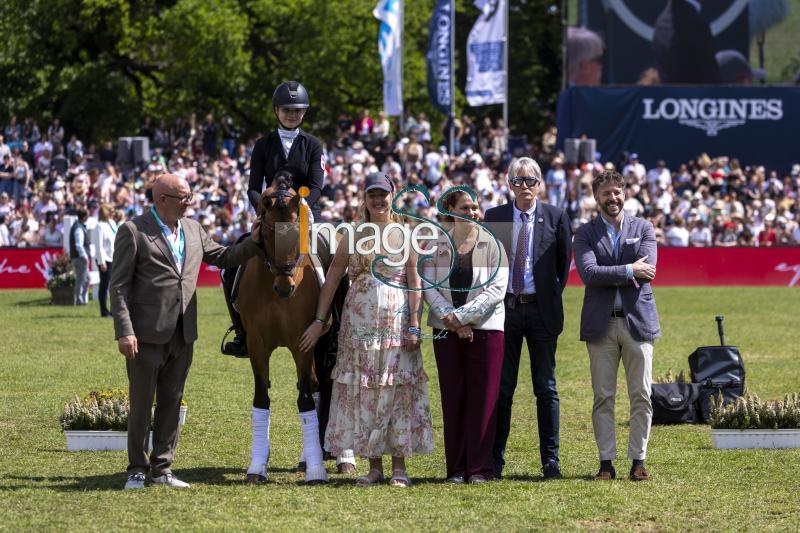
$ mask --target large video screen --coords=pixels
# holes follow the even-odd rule
[[[759,66],[764,57],[751,57],[752,50],[764,50],[757,45],[764,40],[768,28],[778,26],[789,17],[790,7],[788,0],[592,0],[578,3],[581,11],[578,25],[568,27],[566,68],[569,85],[698,85],[711,84],[744,85],[764,82],[765,72]]]

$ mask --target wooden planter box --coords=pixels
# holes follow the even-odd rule
[[[51,289],[51,305],[67,305],[71,306],[74,305],[74,287],[68,286],[62,286]]]
[[[800,429],[779,429],[775,430],[759,429],[736,430],[722,429],[711,429],[713,447],[719,449],[744,449],[767,448],[800,448]]]

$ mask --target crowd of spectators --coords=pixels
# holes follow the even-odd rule
[[[430,219],[436,218],[435,202],[445,189],[465,184],[477,192],[482,210],[510,201],[504,173],[514,156],[528,155],[538,159],[544,172],[540,200],[565,207],[576,228],[596,214],[591,188],[593,176],[605,169],[616,168],[626,179],[625,213],[652,220],[659,243],[666,246],[780,246],[800,244],[797,195],[800,188],[800,164],[783,174],[760,166],[744,167],[735,159],[702,155],[671,170],[661,162],[647,170],[635,154],[626,154],[618,161],[569,165],[555,148],[555,130],[546,131],[540,144],[530,145],[511,138],[502,120],[486,119],[478,124],[465,115],[454,121],[453,157],[447,145],[435,143],[433,139],[448,139],[449,123],[438,124],[436,132],[426,115],[406,113],[401,121],[390,121],[382,112],[373,117],[366,108],[356,117],[340,115],[335,134],[327,142],[327,180],[320,200],[322,221],[335,222],[358,220],[359,186],[366,175],[379,169],[392,177],[398,189],[411,185],[424,185],[430,193],[430,203],[420,194],[408,194],[398,202],[407,210]],[[12,116],[0,137],[0,246],[59,246],[62,241],[62,220],[83,206],[94,216],[103,204],[114,210],[118,222],[142,213],[149,203],[148,188],[157,175],[166,171],[185,176],[193,190],[195,200],[187,215],[196,218],[214,239],[227,245],[247,231],[254,215],[246,198],[250,154],[256,138],[243,138],[229,116],[218,122],[210,113],[200,120],[193,116],[170,123],[145,118],[137,135],[149,137],[150,159],[131,166],[118,163],[114,142],[85,143],[74,135],[68,136],[57,118],[42,130],[30,117],[21,124]]]

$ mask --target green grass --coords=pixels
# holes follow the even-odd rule
[[[83,309],[49,307],[46,291],[0,291],[0,306],[4,339],[0,361],[0,529],[121,530],[130,528],[287,530],[344,529],[484,530],[559,529],[730,530],[797,529],[800,450],[713,451],[707,426],[654,427],[647,462],[653,481],[638,485],[623,479],[604,484],[588,480],[597,468],[590,416],[591,394],[586,347],[577,340],[582,289],[569,288],[565,297],[567,320],[558,351],[558,375],[562,412],[561,455],[564,480],[540,483],[534,406],[527,362],[517,391],[505,480],[480,486],[443,485],[444,463],[438,383],[430,344],[423,345],[428,373],[437,450],[431,455],[412,458],[408,467],[416,486],[404,491],[384,486],[367,489],[354,488],[351,477],[333,475],[329,486],[305,487],[294,471],[301,440],[295,401],[294,369],[287,351],[273,354],[271,482],[257,487],[241,485],[249,458],[249,410],[253,384],[248,362],[219,356],[217,349],[227,318],[220,290],[200,290],[200,336],[186,390],[189,409],[174,467],[177,474],[194,485],[184,493],[159,487],[133,493],[121,491],[127,459],[124,452],[68,452],[56,418],[70,395],[97,387],[126,387],[123,359],[116,351],[111,321],[99,318],[95,304]],[[765,399],[800,390],[800,350],[798,342],[796,289],[717,288],[713,289],[656,288],[665,336],[655,346],[654,373],[688,368],[686,358],[696,346],[717,343],[713,315],[725,313],[729,343],[741,346],[750,386]],[[618,408],[618,454],[625,458],[627,406],[621,372]],[[618,460],[617,470],[627,474],[628,461]]]

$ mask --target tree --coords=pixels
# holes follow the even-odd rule
[[[296,79],[308,87],[313,103],[307,119],[311,129],[320,134],[331,133],[341,112],[353,115],[365,107],[380,109],[382,102],[382,76],[377,49],[378,21],[371,15],[377,0],[63,0],[4,0],[0,5],[0,79],[4,80],[0,103],[8,112],[45,120],[58,115],[68,130],[90,140],[134,133],[144,114],[170,119],[194,112],[232,115],[251,135],[275,127],[271,103],[272,90],[281,80]],[[511,0],[510,111],[511,123],[520,133],[537,134],[552,122],[560,70],[559,13],[547,14],[552,0]],[[428,101],[425,68],[428,20],[435,0],[405,0],[404,77],[405,106],[414,112],[425,111],[435,123],[440,116]],[[458,67],[456,96],[459,107],[464,106],[466,36],[479,12],[465,0],[458,0],[456,42]],[[465,109],[470,113],[499,115],[499,105],[486,108]]]

